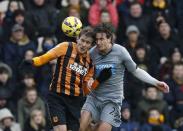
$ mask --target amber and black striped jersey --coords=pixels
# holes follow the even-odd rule
[[[93,78],[94,71],[94,67],[93,67],[91,59],[88,51],[87,54],[82,55],[77,52],[77,47],[76,43],[72,42],[64,42],[59,44],[54,48],[52,49],[42,56],[33,58],[34,64],[36,66],[40,66],[52,60],[57,58],[57,62],[55,71],[53,75],[52,81],[50,85],[50,90],[51,92],[55,92],[58,94],[64,94],[74,96],[83,96],[83,84],[88,81],[92,76]]]

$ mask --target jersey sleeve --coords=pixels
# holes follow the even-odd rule
[[[137,69],[137,65],[136,64],[131,57],[129,53],[126,49],[126,48],[123,47],[122,52],[123,63],[129,72],[133,72]]]
[[[68,43],[66,42],[64,42],[57,45],[57,46],[50,50],[46,53],[40,56],[36,57],[35,57],[31,60],[33,60],[33,65],[36,66],[41,66],[49,62],[50,61],[51,61],[61,56],[65,55],[68,47]]]

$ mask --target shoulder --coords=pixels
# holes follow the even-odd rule
[[[121,49],[125,48],[125,47],[115,43],[114,42],[113,47],[115,49],[119,49],[117,50]]]
[[[69,42],[63,42],[58,44],[57,44],[55,48],[66,49],[68,48],[69,44]]]
[[[123,53],[124,53],[128,52],[126,48],[123,46],[116,44],[114,44],[112,49],[116,52]]]
[[[69,44],[69,42],[62,42],[57,45],[58,46],[68,46]]]

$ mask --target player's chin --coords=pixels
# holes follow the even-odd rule
[[[88,51],[86,50],[81,50],[83,49],[79,50],[80,55],[81,54],[84,54]]]

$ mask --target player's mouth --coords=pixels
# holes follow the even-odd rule
[[[80,50],[81,53],[83,53],[87,50],[86,49],[81,47]]]
[[[102,46],[97,45],[98,50],[99,49],[102,49]]]

